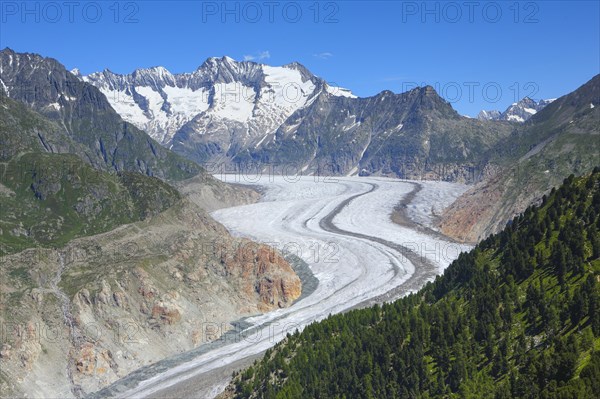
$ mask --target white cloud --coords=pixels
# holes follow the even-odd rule
[[[266,51],[261,51],[255,54],[248,55],[244,55],[244,61],[258,61],[271,58],[270,57],[270,53],[267,49]]]
[[[380,81],[385,82],[396,82],[406,80],[406,78],[401,76],[389,76],[391,77],[387,77],[380,79]]]
[[[332,53],[328,52],[323,52],[321,53],[317,53],[313,54],[314,57],[322,59],[328,59],[332,57],[333,55]]]

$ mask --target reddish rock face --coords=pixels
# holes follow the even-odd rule
[[[223,268],[223,272],[228,278],[237,279],[241,287],[241,293],[249,299],[257,296],[260,302],[258,306],[261,311],[266,311],[276,307],[285,307],[299,297],[301,292],[301,282],[287,261],[275,250],[268,246],[247,241],[242,241],[235,250],[223,250],[220,257]]]
[[[93,375],[95,370],[96,360],[96,356],[94,348],[92,344],[85,344],[81,349],[78,357],[76,361],[76,368],[79,373],[87,375]]]
[[[499,190],[494,188],[490,182],[484,182],[472,188],[456,200],[443,214],[438,226],[443,234],[462,242],[476,242],[488,235],[489,223],[500,211],[499,202],[503,194],[504,190],[501,186]]]
[[[250,298],[256,294],[260,301],[259,308],[264,311],[277,307],[286,307],[301,295],[301,282],[299,278],[294,272],[288,262],[274,249],[265,245],[248,242],[244,242],[235,252],[233,256],[223,255],[222,262],[228,275],[241,278],[242,292]]]
[[[171,325],[176,323],[181,320],[181,313],[179,309],[175,305],[169,304],[162,302],[158,302],[153,306],[151,314],[153,318],[162,321],[167,324]]]
[[[75,362],[75,368],[80,375],[92,376],[100,374],[104,374],[113,362],[113,357],[110,351],[101,348],[97,348],[94,344],[88,342],[82,345],[77,355]]]
[[[281,279],[281,287],[284,298],[293,298],[292,301],[300,297],[302,288],[301,283],[299,278],[295,279]]]

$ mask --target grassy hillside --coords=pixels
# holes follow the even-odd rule
[[[30,110],[25,105],[0,95],[0,256],[34,246],[59,246],[76,237],[94,234],[110,230],[120,225],[140,220],[169,208],[181,197],[176,190],[159,179],[132,172],[108,173],[93,168],[77,156],[57,152],[71,152],[79,154],[81,145],[69,139],[57,124]]]
[[[292,335],[267,353],[263,359],[236,377],[227,394],[239,398],[578,398],[593,398],[600,389],[600,179],[600,169],[596,168],[592,175],[584,178],[569,177],[558,190],[553,190],[540,207],[530,207],[503,231],[484,240],[470,253],[462,254],[441,276],[418,292],[393,303],[334,316]]]

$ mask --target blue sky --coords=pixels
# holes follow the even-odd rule
[[[249,58],[275,66],[297,61],[333,84],[349,88],[358,96],[370,96],[387,89],[400,93],[417,85],[431,84],[462,114],[475,116],[480,109],[504,109],[517,99],[527,95],[537,99],[558,97],[575,89],[600,72],[600,6],[598,1],[506,1],[463,1],[449,2],[393,1],[383,2],[341,1],[305,2],[284,0],[240,2],[204,1],[111,1],[40,2],[0,1],[0,48],[9,47],[17,51],[38,53],[58,59],[70,69],[77,67],[85,74],[108,68],[115,72],[128,73],[137,68],[161,65],[173,72],[194,71],[207,57],[228,55],[237,60]]]

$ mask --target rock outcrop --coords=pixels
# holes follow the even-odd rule
[[[0,397],[26,393],[31,396],[78,397],[98,390],[142,366],[214,340],[234,327],[231,323],[243,317],[288,306],[301,295],[302,282],[281,254],[268,246],[233,237],[194,203],[185,198],[172,208],[145,221],[125,226],[103,234],[74,240],[59,250],[33,249],[4,257],[1,270],[0,323],[14,327],[12,334],[5,334],[0,351],[2,366]],[[46,276],[58,276],[56,287]]]

